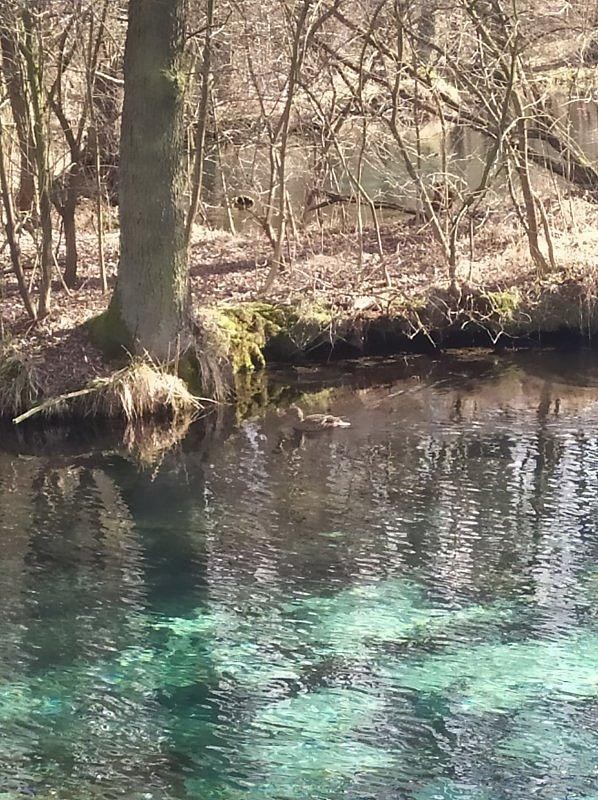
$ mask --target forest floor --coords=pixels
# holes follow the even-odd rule
[[[408,319],[408,332],[416,329],[408,311],[449,303],[440,317],[455,321],[461,297],[447,299],[448,277],[441,250],[427,225],[397,221],[382,225],[379,239],[374,229],[367,228],[360,243],[357,233],[311,227],[288,252],[290,263],[265,300],[276,305],[325,308],[332,318],[359,320],[402,316]],[[598,277],[598,208],[577,198],[569,202],[568,223],[554,224],[553,242],[556,270],[540,278],[513,219],[489,219],[476,237],[473,253],[467,235],[462,240],[458,276],[468,296],[491,298],[484,306],[488,320],[491,316],[499,327],[514,316],[539,330],[579,329],[598,329]],[[59,279],[55,280],[51,315],[33,325],[25,315],[9,265],[7,252],[0,253],[0,266],[4,267],[0,321],[3,342],[35,371],[42,397],[52,396],[84,386],[91,378],[109,375],[113,368],[89,341],[84,323],[105,309],[110,294],[102,295],[97,266],[96,236],[92,233],[79,235],[80,277],[77,288],[68,292]],[[255,232],[242,236],[197,227],[191,249],[191,288],[195,307],[245,304],[256,300],[268,274],[269,243]],[[115,278],[118,256],[118,232],[106,233],[106,261],[110,288]],[[34,259],[24,246],[25,260],[32,264]],[[488,343],[498,329],[490,325]]]

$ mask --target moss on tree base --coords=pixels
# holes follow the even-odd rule
[[[109,359],[125,358],[128,353],[132,353],[134,344],[132,336],[124,322],[118,306],[118,301],[114,298],[106,311],[99,315],[90,319],[86,325],[91,342]]]

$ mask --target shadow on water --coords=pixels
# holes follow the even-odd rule
[[[3,431],[0,465],[0,798],[164,798],[172,800],[328,800],[401,797],[410,800],[593,799],[598,779],[596,768],[598,545],[598,391],[596,361],[590,354],[516,353],[505,356],[473,352],[276,371],[248,385],[241,420],[233,408],[196,424],[144,461],[118,430],[49,426]],[[353,427],[309,438],[285,434],[284,407],[294,400],[307,411],[333,411],[350,419]]]

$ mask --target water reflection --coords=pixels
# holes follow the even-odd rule
[[[308,410],[330,409],[351,419],[353,427],[316,437],[281,441],[281,417],[271,408],[214,439],[192,430],[186,442],[149,471],[108,440],[97,449],[71,435],[65,446],[34,431],[0,453],[0,797],[221,799],[454,798],[465,800],[494,797],[592,800],[596,791],[598,660],[597,604],[598,400],[594,360],[520,354],[509,358],[457,357],[340,365],[324,374],[302,370],[294,389],[308,388],[300,402]]]

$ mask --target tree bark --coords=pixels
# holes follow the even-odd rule
[[[190,326],[187,265],[183,208],[184,168],[183,85],[182,63],[188,0],[130,0],[125,57],[125,91],[120,142],[120,239],[121,253],[116,287],[100,330],[96,330],[107,346],[120,345],[159,360],[167,360],[186,347]]]
[[[15,218],[8,177],[5,169],[4,134],[1,115],[0,118],[0,192],[2,199],[5,220],[4,225],[10,252],[12,266],[16,277],[20,295],[29,316],[32,320],[36,320],[36,314],[22,268],[20,250],[16,231]]]
[[[77,275],[78,255],[75,217],[77,200],[78,195],[77,190],[69,186],[65,203],[58,210],[62,220],[65,243],[65,265],[63,278],[65,283],[68,288],[75,288],[77,283]]]
[[[23,75],[21,70],[15,31],[1,25],[0,30],[0,52],[2,56],[2,64],[8,96],[15,125],[19,144],[20,162],[20,182],[16,202],[17,210],[22,211],[29,211],[33,206],[35,195],[35,146],[29,122],[29,113]]]
[[[205,156],[205,145],[210,93],[212,50],[212,37],[214,21],[214,0],[207,0],[206,17],[206,31],[202,57],[201,80],[201,89],[197,114],[197,126],[194,161],[193,172],[191,182],[191,196],[189,209],[187,214],[186,229],[185,233],[187,246],[190,242],[194,222],[201,204]],[[202,210],[203,222],[205,222],[205,216]]]
[[[41,270],[37,314],[40,319],[50,312],[52,281],[53,259],[52,239],[53,235],[50,192],[51,188],[51,174],[49,160],[49,128],[45,103],[43,71],[44,71],[44,53],[40,50],[39,17],[33,15],[34,8],[22,7],[22,16],[24,31],[23,50],[26,68],[27,82],[31,98],[31,107],[33,119],[33,131],[38,192],[40,225],[42,234],[40,252]]]

